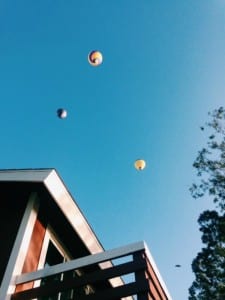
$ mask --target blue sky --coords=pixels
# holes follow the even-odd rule
[[[109,249],[142,240],[146,241],[162,276],[174,300],[188,300],[188,289],[192,282],[191,262],[201,247],[197,219],[200,212],[211,206],[210,200],[193,200],[188,189],[197,178],[192,165],[198,151],[206,142],[206,138],[199,128],[207,120],[207,112],[224,104],[225,94],[225,2],[221,0],[158,1],[142,0],[104,0],[62,1],[56,0],[22,1],[0,0],[0,91],[1,107],[0,130],[1,168],[56,168],[105,248]],[[98,67],[91,67],[87,60],[87,54],[95,48],[103,53],[103,63]],[[132,165],[137,158],[144,158],[147,163],[146,169],[139,173]],[[68,117],[63,120],[58,119],[55,112],[60,106],[68,111]],[[182,268],[176,269],[174,264],[181,264]]]

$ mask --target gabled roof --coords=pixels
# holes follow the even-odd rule
[[[9,182],[41,183],[47,190],[76,232],[81,239],[84,243],[91,254],[97,253],[103,251],[104,251],[103,247],[83,214],[72,196],[67,189],[63,181],[58,174],[54,168],[42,168],[38,169],[12,169],[0,170],[0,183]]]

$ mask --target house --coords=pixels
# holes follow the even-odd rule
[[[17,300],[21,299],[56,300],[72,299],[87,300],[103,300],[118,299],[129,300],[135,299],[142,300],[168,300],[172,299],[162,279],[155,263],[145,243],[141,241],[115,249],[105,250],[85,217],[55,169],[23,169],[0,170],[0,194],[1,204],[0,215],[1,229],[0,233],[1,241],[0,270],[0,300]]]

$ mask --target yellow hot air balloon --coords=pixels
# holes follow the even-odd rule
[[[146,167],[146,163],[145,160],[141,159],[137,159],[134,164],[135,168],[140,171],[141,170],[142,170]]]
[[[103,60],[103,57],[100,51],[95,50],[91,51],[88,55],[88,59],[89,63],[93,66],[97,66],[101,64]]]

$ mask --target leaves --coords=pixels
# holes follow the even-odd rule
[[[195,275],[195,279],[189,289],[189,300],[225,300],[225,212],[225,125],[225,109],[221,107],[209,113],[210,120],[205,127],[201,127],[201,130],[209,129],[211,131],[208,137],[207,146],[202,148],[198,153],[193,165],[197,172],[198,182],[191,185],[190,192],[195,199],[205,196],[209,196],[215,204],[215,210],[211,211],[207,210],[201,213],[198,219],[200,230],[202,234],[201,238],[204,246],[192,263],[192,269]]]
[[[195,280],[192,285],[189,289],[189,300],[194,299],[198,300],[203,299],[211,299],[220,300],[224,299],[225,293],[225,224],[225,214],[221,216],[215,211],[206,211],[201,214],[198,220],[202,234],[202,241],[206,246],[199,252],[195,258],[192,263],[192,269],[195,274]]]
[[[211,118],[210,122],[206,123],[208,128],[213,131],[209,136],[208,139],[207,147],[203,147],[199,152],[196,159],[193,164],[193,166],[197,172],[197,176],[202,178],[198,183],[194,183],[190,189],[191,194],[194,198],[198,198],[208,194],[211,197],[213,197],[213,201],[217,204],[217,208],[221,209],[222,212],[225,208],[225,109],[221,107],[208,114]]]

